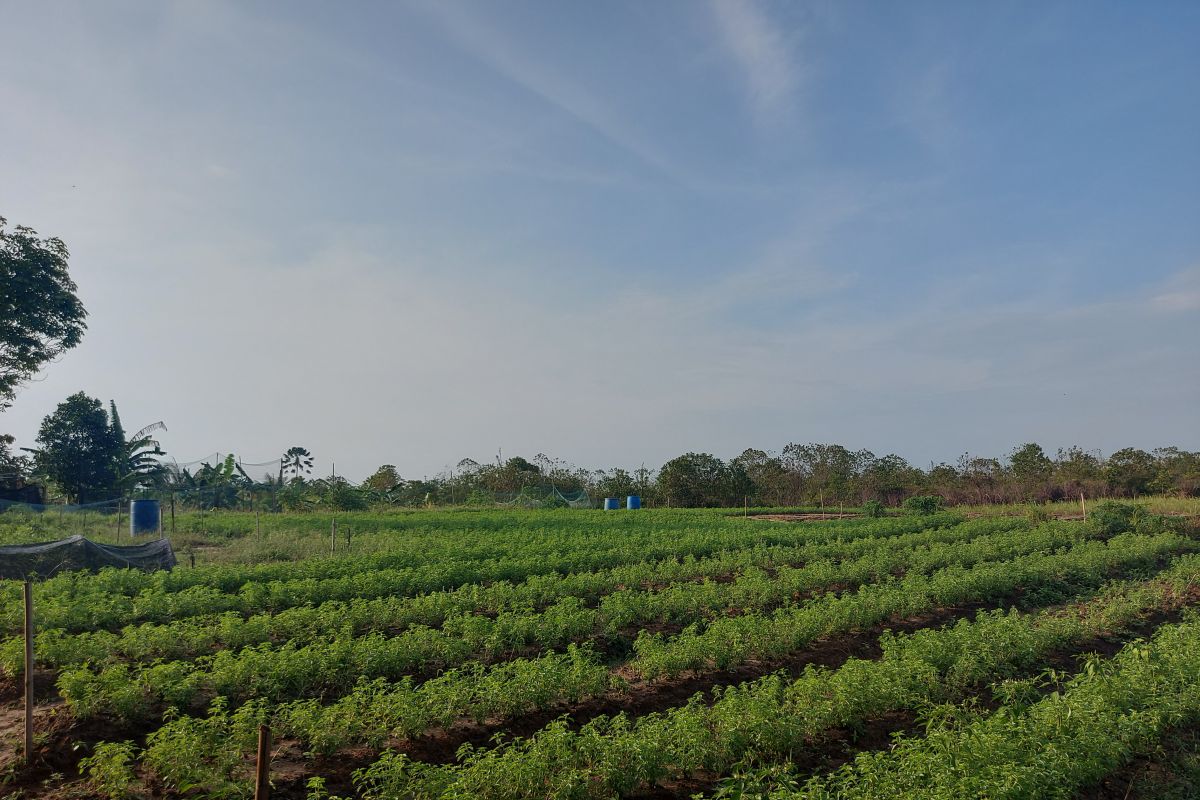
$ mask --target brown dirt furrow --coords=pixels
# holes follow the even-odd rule
[[[825,513],[761,514],[747,515],[751,519],[784,522],[806,522],[853,518],[860,517],[862,514],[852,513],[832,513]]]
[[[39,667],[35,660],[34,671],[34,691],[35,701],[40,702],[58,697],[55,685],[58,675],[58,670]],[[23,698],[24,690],[23,677],[0,676],[0,703],[19,701]]]
[[[1077,800],[1176,800],[1200,797],[1200,722],[1194,721],[1169,731],[1153,753],[1138,756],[1118,770],[1108,775],[1097,784],[1077,793]]]

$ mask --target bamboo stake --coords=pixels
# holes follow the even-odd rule
[[[24,724],[24,754],[26,764],[31,763],[33,751],[33,716],[34,694],[33,669],[34,663],[33,638],[33,611],[32,584],[30,580],[26,578],[24,585],[24,698],[25,705]]]
[[[1086,505],[1083,492],[1080,492],[1080,501],[1082,511],[1085,521],[1087,517]]]
[[[254,796],[255,800],[268,800],[270,791],[270,784],[269,780],[270,764],[271,731],[266,725],[260,725],[258,731],[258,744],[257,753],[255,791]]]

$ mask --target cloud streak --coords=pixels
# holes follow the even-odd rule
[[[762,125],[789,114],[799,82],[799,70],[782,32],[753,0],[711,0],[710,4],[719,37],[724,47],[740,69],[746,90],[748,103],[757,121]]]
[[[438,21],[450,38],[466,51],[506,78],[579,122],[663,175],[679,183],[690,184],[691,178],[618,112],[610,102],[571,79],[564,69],[542,63],[504,33],[461,5],[453,2],[429,2],[418,6],[428,15]]]

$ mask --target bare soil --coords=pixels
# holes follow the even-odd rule
[[[782,513],[778,514],[758,514],[748,515],[752,519],[785,522],[806,522],[853,518],[860,517],[860,514],[852,513]]]

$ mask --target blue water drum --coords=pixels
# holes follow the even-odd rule
[[[158,500],[152,499],[135,500],[130,503],[130,532],[133,537],[148,534],[158,534],[160,518],[160,505]]]
[[[615,497],[610,497],[604,499],[604,510],[617,510],[619,507],[619,499]]]
[[[626,508],[629,510],[636,510],[641,508],[641,501],[640,496],[635,495],[631,495],[626,497]]]

